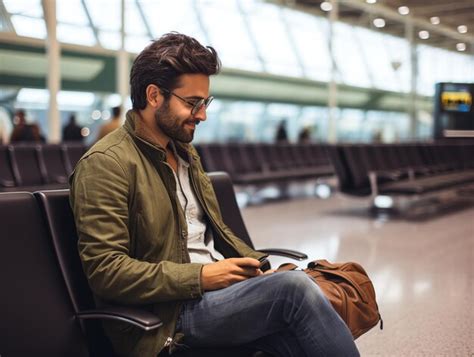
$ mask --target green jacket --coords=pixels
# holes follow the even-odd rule
[[[187,226],[184,213],[177,198],[175,180],[170,166],[166,163],[165,152],[160,146],[153,144],[142,127],[138,115],[129,110],[125,125],[96,143],[79,161],[70,179],[71,187],[71,203],[79,236],[78,249],[89,284],[99,304],[136,306],[156,313],[163,322],[163,327],[146,333],[129,324],[118,322],[105,322],[104,327],[118,354],[130,356],[156,356],[173,337],[172,346],[178,338],[173,335],[182,300],[199,299],[203,293],[200,283],[202,264],[191,263],[187,249]],[[180,156],[189,161],[191,183],[206,214],[208,225],[213,231],[216,247],[226,258],[245,256],[259,258],[265,255],[251,249],[234,235],[222,220],[218,204],[210,180],[204,172],[198,154],[190,144],[175,143]]]

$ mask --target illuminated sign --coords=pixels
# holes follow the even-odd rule
[[[447,111],[468,112],[470,111],[472,103],[472,95],[467,91],[446,91],[441,93],[441,98],[442,108]]]

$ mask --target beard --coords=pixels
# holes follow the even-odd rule
[[[171,139],[179,141],[184,143],[188,143],[192,141],[194,137],[194,129],[185,127],[186,124],[193,124],[198,125],[200,121],[196,120],[191,117],[184,119],[172,114],[169,109],[169,103],[165,102],[162,107],[155,112],[155,121],[158,128],[167,136]]]

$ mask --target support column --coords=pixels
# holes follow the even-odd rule
[[[121,104],[124,109],[129,95],[129,56],[125,48],[125,0],[121,0],[121,45],[120,49],[117,53],[116,60],[117,67],[116,74],[116,79],[117,87],[116,89],[121,98]],[[124,117],[122,114],[122,121]]]
[[[48,66],[47,85],[49,93],[48,122],[48,142],[53,143],[58,143],[61,139],[61,126],[60,115],[58,107],[57,96],[60,89],[61,82],[60,63],[60,46],[57,39],[56,28],[56,0],[42,0],[42,3],[47,30],[46,51]]]
[[[409,116],[410,124],[410,135],[412,139],[416,139],[418,134],[417,111],[417,88],[418,66],[418,58],[417,45],[415,39],[415,30],[414,25],[412,21],[408,20],[405,25],[405,29],[407,42],[409,46],[410,54],[410,91],[407,100],[408,100],[407,107],[407,112]]]
[[[331,144],[337,142],[337,95],[337,82],[336,84],[337,68],[334,53],[334,42],[335,38],[334,33],[334,26],[338,18],[338,0],[331,0],[330,2],[332,5],[332,9],[329,14],[329,52],[331,60],[331,73],[330,80],[328,84],[328,107],[329,113],[328,120],[329,118],[328,127],[328,140]]]

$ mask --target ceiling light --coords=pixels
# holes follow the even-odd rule
[[[434,25],[436,25],[440,24],[440,18],[436,16],[434,16],[430,18],[430,22]]]
[[[408,7],[406,6],[401,6],[398,8],[398,12],[402,15],[408,15],[410,11]]]
[[[462,51],[461,52],[466,50],[466,44],[464,43],[458,43],[456,44],[456,48],[458,51]]]
[[[382,28],[385,27],[385,23],[386,24],[384,19],[380,18],[377,18],[373,20],[373,22],[374,26],[378,28]]]
[[[467,26],[463,25],[461,25],[457,27],[458,32],[463,34],[466,33],[467,33],[468,29],[467,30]]]
[[[367,3],[372,4],[374,4],[378,1],[376,0],[366,0]]]
[[[327,12],[332,10],[333,7],[331,3],[326,1],[325,1],[321,3],[320,7],[323,11]]]
[[[430,35],[428,31],[424,30],[423,30],[419,32],[419,37],[424,40],[429,39]]]

